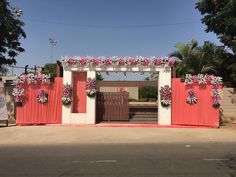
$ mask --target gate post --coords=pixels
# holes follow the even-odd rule
[[[159,76],[158,83],[159,81],[158,88],[158,124],[161,125],[171,125],[171,105],[168,107],[162,107],[160,97],[160,89],[166,85],[168,85],[171,89],[171,68],[169,67],[165,67],[159,72]]]
[[[62,124],[66,124],[70,123],[71,105],[67,106],[66,106],[62,104]],[[63,84],[72,84],[72,72],[70,71],[65,71],[64,69],[63,74]]]
[[[87,124],[95,124],[96,122],[96,106],[95,108],[96,102],[96,97],[92,98],[87,96],[87,108],[86,106],[87,114]],[[89,71],[91,70],[87,71],[87,78],[96,79],[96,71]]]

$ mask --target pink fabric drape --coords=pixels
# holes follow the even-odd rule
[[[43,85],[32,85],[34,84],[28,85],[25,89],[26,99],[22,106],[16,108],[16,123],[20,125],[35,124],[61,124],[62,122],[62,78],[57,77],[59,78],[55,78],[55,81],[49,85],[41,84]],[[37,101],[37,97],[38,91],[41,89],[45,90],[48,94],[48,102],[43,104],[42,104]]]
[[[205,87],[197,85],[197,84],[192,86],[194,87],[187,86],[182,82],[181,82],[179,78],[173,78],[172,81],[172,124],[175,125],[186,125],[203,126],[218,127],[219,125],[219,109],[215,108],[212,106],[211,97],[212,85],[206,85]],[[197,97],[198,101],[196,104],[192,105],[188,104],[186,101],[188,89],[191,89],[189,88],[193,88],[195,92],[195,96]]]
[[[87,72],[73,72],[73,91],[72,112],[75,113],[86,113],[87,100],[86,89]]]

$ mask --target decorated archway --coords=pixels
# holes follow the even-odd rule
[[[158,109],[158,125],[171,125],[171,105],[170,107],[171,99],[168,93],[171,87],[171,67],[175,65],[175,60],[171,58],[164,57],[160,58],[156,57],[94,57],[65,57],[62,59],[63,71],[63,84],[71,86],[73,91],[76,87],[77,93],[77,100],[73,100],[81,102],[79,108],[73,104],[69,105],[63,105],[62,110],[62,123],[73,123],[96,124],[96,104],[95,97],[87,96],[86,93],[86,81],[88,82],[96,79],[96,72],[111,72],[115,71],[120,72],[159,72],[158,83],[158,103],[157,105]],[[87,92],[93,93],[93,90],[87,90]]]

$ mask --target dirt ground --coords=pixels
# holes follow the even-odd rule
[[[198,142],[236,142],[236,124],[231,124],[217,129],[215,128],[164,128],[120,127],[87,127],[54,125],[32,126],[18,126],[10,125],[9,127],[5,127],[1,126],[0,131],[1,138],[0,145],[28,145],[47,144],[51,145],[56,144],[94,144],[101,143],[99,144],[126,143],[174,143],[181,142],[179,143],[187,142],[185,143]]]

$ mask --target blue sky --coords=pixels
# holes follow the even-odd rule
[[[196,0],[100,0],[10,0],[10,4],[18,7],[22,9],[24,14],[21,18],[25,23],[25,31],[27,35],[26,39],[22,40],[22,45],[26,51],[17,58],[17,65],[22,66],[28,64],[31,66],[37,65],[42,66],[46,63],[51,61],[51,50],[49,42],[49,37],[55,37],[58,42],[54,49],[54,62],[62,56],[82,56],[86,55],[97,56],[141,56],[165,56],[175,49],[174,46],[180,42],[186,43],[191,39],[197,39],[201,45],[206,39],[220,45],[214,33],[204,33],[205,26],[200,23],[201,16],[199,12],[194,8]]]

